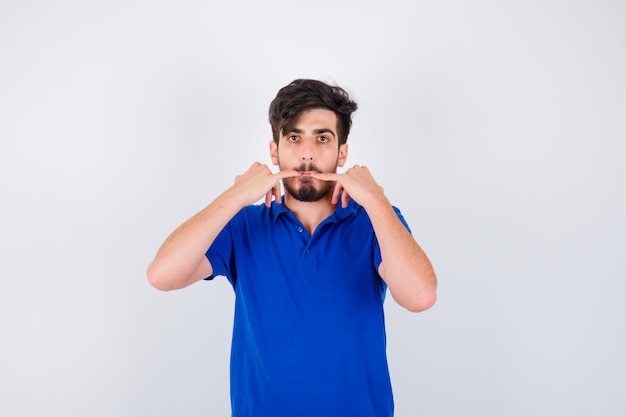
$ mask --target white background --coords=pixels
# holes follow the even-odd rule
[[[296,78],[315,78],[340,84],[359,102],[351,136],[349,164],[367,164],[392,201],[402,212],[433,262],[439,277],[439,302],[429,311],[413,315],[387,300],[388,351],[396,400],[396,416],[622,416],[626,414],[625,297],[626,207],[626,4],[622,1],[337,1],[299,2],[270,0],[223,3],[200,1],[1,1],[0,6],[0,416],[228,416],[228,370],[233,294],[225,279],[199,283],[182,291],[162,293],[149,287],[144,272],[162,241],[180,223],[210,202],[255,160],[269,164],[267,107],[278,89]]]

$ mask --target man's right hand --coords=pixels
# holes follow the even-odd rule
[[[256,162],[244,173],[236,177],[235,182],[231,190],[238,196],[243,207],[254,203],[265,196],[265,206],[270,207],[273,196],[277,203],[281,204],[281,188],[280,181],[285,178],[301,176],[300,172],[296,170],[283,170],[276,173],[272,173],[267,165]]]

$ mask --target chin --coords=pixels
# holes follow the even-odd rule
[[[285,183],[285,190],[290,196],[299,201],[306,202],[315,202],[323,199],[333,192],[333,183],[328,183],[322,188],[317,188],[312,184],[313,180],[302,182],[301,181],[298,187],[293,187],[289,184]]]

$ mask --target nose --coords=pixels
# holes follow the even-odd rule
[[[302,145],[300,148],[300,157],[302,161],[313,161],[315,158],[315,149],[313,145],[310,141],[303,141]]]

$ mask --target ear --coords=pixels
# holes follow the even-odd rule
[[[349,144],[345,143],[339,146],[339,153],[337,165],[340,167],[343,167],[347,159],[348,155],[348,145]]]
[[[269,143],[270,156],[273,164],[274,166],[278,166],[278,147],[277,143],[273,140],[272,139]]]

